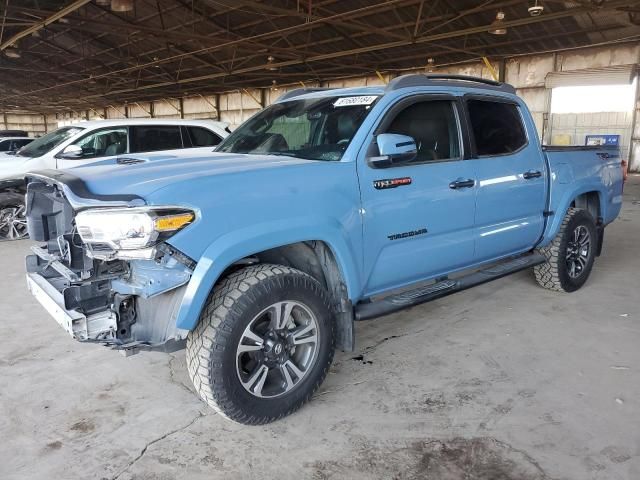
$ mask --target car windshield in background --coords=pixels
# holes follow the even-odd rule
[[[70,137],[83,130],[83,128],[75,127],[64,127],[47,134],[33,141],[18,151],[17,155],[25,157],[35,158],[44,155]]]
[[[325,97],[301,100],[294,100],[272,105],[250,119],[236,130],[218,147],[216,151],[232,153],[281,155],[313,160],[339,161],[358,129],[378,97],[371,95],[366,96],[336,97]]]

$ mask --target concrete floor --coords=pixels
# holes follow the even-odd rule
[[[238,478],[327,479],[448,479],[523,480],[560,479],[640,479],[640,304],[637,297],[640,267],[640,175],[627,184],[623,214],[607,231],[605,248],[586,287],[574,294],[556,294],[537,287],[529,271],[395,315],[358,325],[358,354],[339,354],[329,376],[314,400],[295,415],[265,427],[245,427],[229,423],[210,411],[191,391],[183,354],[143,354],[127,358],[101,347],[78,344],[71,340],[29,295],[24,283],[22,259],[29,246],[26,242],[0,244],[0,319],[0,333],[5,340],[0,352],[0,479],[233,479]]]

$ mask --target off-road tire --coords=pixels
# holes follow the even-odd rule
[[[250,425],[266,424],[293,413],[312,397],[327,375],[335,350],[336,328],[328,293],[317,280],[303,272],[286,266],[267,264],[260,264],[244,268],[231,274],[216,285],[201,313],[198,325],[188,336],[186,354],[188,371],[196,390],[204,401],[221,415],[238,423]],[[302,302],[315,314],[320,332],[316,359],[309,371],[296,388],[276,398],[257,398],[245,390],[238,377],[236,370],[236,350],[244,330],[254,316],[271,304],[285,299]]]
[[[592,269],[596,254],[598,237],[594,219],[588,211],[570,207],[554,240],[548,245],[537,250],[546,257],[546,262],[534,267],[535,277],[539,285],[547,289],[560,292],[573,292],[582,287],[587,280]],[[580,225],[585,226],[589,231],[591,242],[589,258],[583,272],[576,278],[570,277],[566,262],[567,245],[573,232]]]
[[[17,192],[9,191],[0,192],[0,210],[5,207],[17,207],[25,204],[25,198],[23,194]],[[7,232],[0,231],[0,240],[5,240],[10,239],[6,236]],[[29,236],[25,235],[26,236],[20,238],[26,238]]]

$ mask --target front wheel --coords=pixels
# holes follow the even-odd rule
[[[222,415],[238,423],[256,425],[270,422],[294,412],[310,399],[325,378],[334,355],[335,345],[335,324],[328,294],[318,281],[303,272],[284,266],[263,264],[248,267],[231,274],[216,286],[201,315],[199,324],[189,335],[187,341],[187,360],[190,377],[203,400]]]
[[[26,212],[24,196],[17,193],[7,192],[2,192],[0,195],[0,240],[14,240],[27,238],[28,234],[27,229]]]
[[[597,249],[598,238],[594,219],[588,211],[574,208],[570,208],[567,213],[556,236],[552,242],[539,250],[546,258],[546,262],[539,265],[534,268],[536,280],[542,287],[552,290],[566,292],[573,292],[582,287],[588,278],[592,269]]]

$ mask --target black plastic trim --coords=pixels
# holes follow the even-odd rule
[[[489,90],[495,90],[515,94],[516,90],[512,85],[478,77],[448,74],[410,74],[397,77],[390,82],[386,88],[387,92],[405,88],[423,86],[442,86],[451,87],[452,85],[469,88],[481,88]]]
[[[54,183],[60,185],[65,185],[73,194],[81,199],[91,200],[105,202],[121,202],[144,201],[141,196],[130,194],[121,194],[105,195],[95,194],[88,189],[85,182],[81,179],[63,170],[42,170],[27,174],[27,183],[34,181],[43,181],[46,183]]]
[[[607,150],[611,150],[615,151],[619,149],[619,146],[610,145],[606,145],[592,146],[594,145],[584,146],[579,145],[571,146],[561,146],[547,145],[543,145],[542,148],[543,151],[558,151],[562,152],[567,151],[590,151]]]
[[[314,92],[323,91],[335,90],[335,88],[331,88],[311,87],[308,88],[300,88],[289,91],[283,94],[277,99],[275,103],[278,103],[282,101],[289,100],[295,97]]]
[[[411,291],[405,291],[399,294],[385,297],[377,301],[360,303],[355,306],[355,320],[359,321],[371,319],[386,315],[447,296],[490,281],[498,279],[545,262],[545,257],[538,253],[528,253],[523,255],[504,260],[454,280],[447,280]]]

